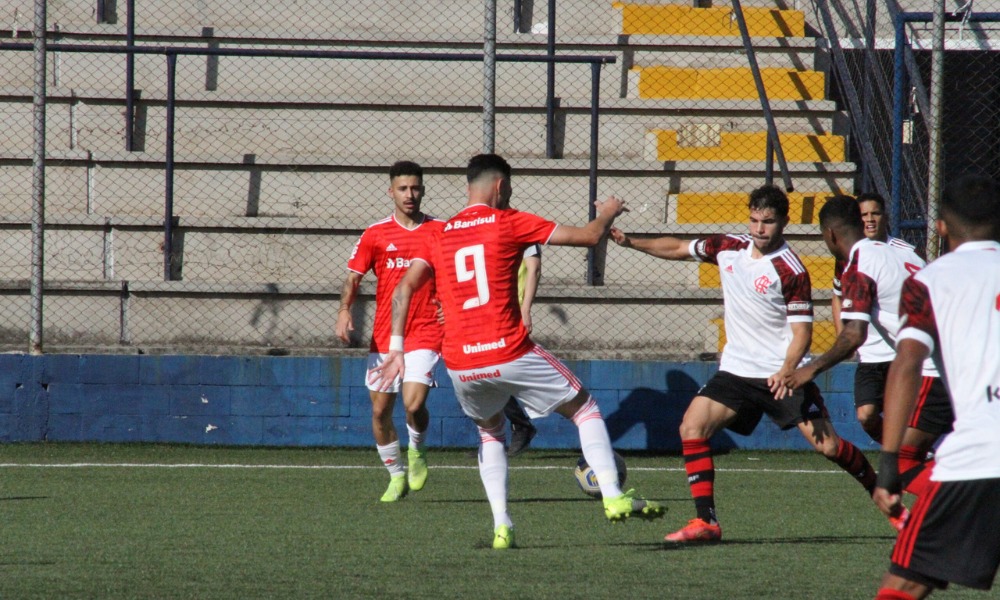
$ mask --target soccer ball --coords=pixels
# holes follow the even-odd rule
[[[594,498],[600,499],[602,495],[596,475],[583,456],[581,456],[574,470],[574,476],[578,485],[585,494]],[[623,487],[626,480],[627,472],[626,465],[623,458],[615,451],[614,455],[616,466],[618,471],[619,485]]]

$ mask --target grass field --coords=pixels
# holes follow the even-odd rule
[[[680,457],[626,455],[630,486],[670,507],[664,520],[613,525],[605,521],[599,503],[581,494],[571,476],[576,452],[531,451],[511,462],[510,485],[518,548],[504,553],[491,550],[492,521],[475,465],[461,450],[435,451],[430,455],[432,473],[426,488],[391,506],[377,502],[388,480],[373,450],[208,448],[179,446],[26,444],[0,447],[0,598],[653,598],[700,599],[753,598],[872,598],[887,561],[895,533],[858,485],[822,458],[808,453],[735,452],[717,457],[716,489],[725,542],[713,546],[672,548],[660,542],[665,533],[684,524],[693,512]],[[950,598],[983,598],[991,595],[955,588],[940,595]]]

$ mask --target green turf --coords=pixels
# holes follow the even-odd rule
[[[599,503],[584,496],[571,479],[576,453],[531,451],[511,462],[510,491],[518,548],[504,553],[490,549],[492,520],[473,459],[460,450],[430,452],[431,475],[426,488],[391,506],[377,502],[388,480],[373,450],[204,448],[179,446],[30,444],[0,446],[0,462],[5,465],[102,463],[98,466],[0,466],[0,598],[749,598],[873,598],[894,537],[893,531],[854,480],[810,453],[735,452],[717,457],[716,492],[726,541],[714,546],[673,548],[660,543],[665,533],[684,524],[693,514],[680,457],[624,455],[630,469],[628,485],[670,507],[664,520],[613,525],[605,520]],[[116,466],[122,464],[355,466],[361,468],[327,469]],[[956,588],[944,594],[950,598],[983,598],[982,594]]]

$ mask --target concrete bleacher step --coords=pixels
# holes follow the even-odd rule
[[[820,289],[827,290],[832,288],[835,259],[828,255],[817,255],[799,254],[800,259],[808,271],[813,289]],[[705,288],[721,288],[721,283],[718,266],[710,263],[699,263],[699,286]]]
[[[817,320],[813,322],[812,341],[810,352],[814,355],[818,355],[824,353],[832,347],[837,337],[833,322],[828,320]],[[720,318],[714,318],[710,320],[713,327],[717,332],[717,351],[721,352],[726,342],[726,337],[724,319]]]
[[[744,192],[722,192],[710,193],[682,192],[672,196],[668,201],[674,209],[673,221],[679,224],[708,224],[745,223],[748,215],[748,195]],[[791,224],[816,224],[818,211],[826,200],[833,196],[836,192],[803,192],[795,191],[787,193],[789,200],[789,218]]]
[[[462,0],[426,0],[402,2],[395,0],[371,0],[361,3],[350,0],[296,0],[294,4],[278,3],[267,0],[219,0],[196,2],[188,0],[163,0],[153,3],[137,3],[136,22],[141,27],[169,30],[210,27],[220,30],[233,30],[244,36],[277,37],[320,35],[328,36],[333,32],[350,32],[369,35],[373,39],[394,39],[388,32],[419,33],[458,36],[484,31],[485,3]],[[576,0],[559,0],[557,30],[560,35],[591,35],[619,31],[621,17],[610,1]],[[48,3],[48,23],[58,23],[62,31],[90,30],[95,26],[95,0],[66,0]],[[23,30],[32,28],[33,0],[6,0],[0,7],[0,23],[12,23],[16,10]],[[547,7],[545,2],[523,2],[520,29],[527,31],[547,20]],[[103,26],[106,32],[124,31],[126,2],[106,2],[114,22]],[[498,29],[512,29],[514,0],[498,0],[496,10]]]
[[[701,8],[678,4],[638,4],[615,2],[613,7],[622,12],[622,34],[691,35],[716,36],[741,36],[736,18],[731,7],[723,6]],[[805,35],[805,16],[802,11],[750,6],[742,9],[750,36],[771,37],[801,37]]]
[[[182,155],[175,157],[174,214],[186,217],[236,217],[243,216],[320,218],[380,214],[385,205],[386,168],[389,163],[383,160],[333,158],[322,156],[273,155],[222,155]],[[164,202],[164,155],[149,153],[96,153],[74,151],[51,154],[46,173],[46,208],[52,214],[105,214],[162,217]],[[625,198],[634,209],[622,216],[622,224],[651,224],[667,222],[667,194],[680,192],[747,191],[762,184],[764,167],[763,161],[730,163],[686,162],[666,163],[653,161],[602,159],[598,173],[598,198],[613,194]],[[557,219],[582,219],[589,192],[588,158],[545,159],[509,157],[515,173],[515,206]],[[435,156],[415,155],[407,157],[424,165],[429,192],[424,206],[433,214],[450,214],[465,196],[464,159],[443,161]],[[30,154],[0,154],[0,213],[30,213],[32,170]],[[795,184],[803,189],[850,189],[855,165],[850,163],[788,163]]]
[[[647,144],[646,157],[651,160],[673,161],[682,160],[717,161],[762,161],[766,159],[767,132],[739,132],[721,131],[719,127],[695,126],[686,131],[653,130],[646,133]],[[845,141],[842,136],[825,134],[778,133],[786,162],[843,162],[845,158]]]
[[[450,103],[405,104],[378,106],[351,99],[295,103],[256,96],[200,95],[197,100],[188,99],[175,112],[174,149],[179,154],[223,154],[238,149],[247,155],[274,153],[276,149],[305,156],[360,157],[389,162],[403,156],[435,152],[438,160],[463,160],[481,150],[483,118],[473,105]],[[648,110],[635,106],[636,100],[613,99],[603,104],[599,150],[601,158],[643,158],[643,146],[635,143],[651,128],[685,128],[697,123],[710,127],[758,130],[765,125],[752,106],[737,103],[716,115],[699,116],[695,101],[681,102],[671,105],[662,100]],[[101,94],[64,90],[64,96],[48,103],[47,120],[50,134],[46,147],[52,151],[84,150],[96,153],[121,152],[124,148],[124,123],[121,100]],[[545,156],[546,126],[544,104],[498,105],[495,119],[496,147],[509,156]],[[31,98],[14,90],[0,90],[0,119],[25,126],[9,128],[0,143],[0,152],[29,154],[33,147]],[[562,157],[590,156],[591,128],[590,108],[569,102],[558,114],[556,132]],[[154,96],[139,102],[140,119],[135,138],[137,149],[153,151],[166,147],[166,110],[160,98]],[[782,131],[808,127],[824,131],[832,129],[836,112],[824,107],[804,109],[808,116],[800,116],[792,107],[777,109],[776,124]],[[372,144],[371,139],[395,139],[394,144]],[[396,135],[403,126],[410,135]]]
[[[704,100],[727,99],[759,99],[751,68],[747,67],[713,68],[694,68],[667,66],[638,66],[631,69],[628,75],[628,96],[642,98],[695,98]],[[769,100],[798,100],[821,99],[825,97],[825,73],[817,71],[793,68],[767,67],[759,70]]]

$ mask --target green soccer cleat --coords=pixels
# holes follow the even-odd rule
[[[380,501],[386,503],[395,502],[405,497],[408,491],[406,476],[400,475],[391,478],[390,483],[386,491],[381,498]]]
[[[493,544],[492,547],[497,550],[513,548],[514,546],[514,532],[512,526],[500,525],[495,528]]]
[[[418,491],[422,489],[426,482],[428,474],[426,455],[426,451],[421,451],[409,449],[407,453],[408,457],[408,467],[407,476],[409,488],[414,491]]]
[[[605,514],[610,522],[621,522],[630,517],[635,517],[647,520],[653,520],[661,517],[666,513],[666,508],[655,502],[646,500],[636,494],[635,490],[631,489],[625,493],[617,497],[603,500]]]

